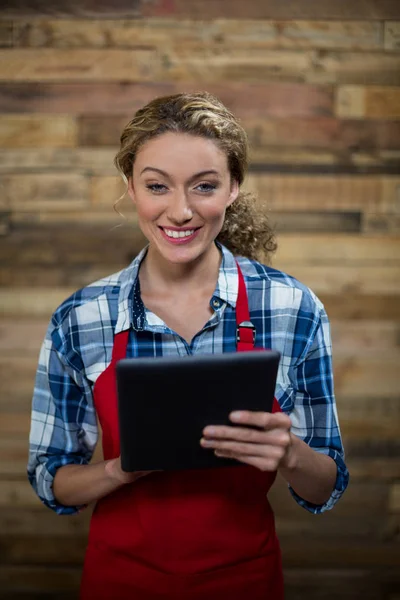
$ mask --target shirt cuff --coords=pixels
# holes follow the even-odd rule
[[[43,464],[38,464],[34,473],[28,473],[28,477],[31,484],[36,493],[43,504],[58,514],[63,515],[70,515],[80,513],[87,505],[75,506],[66,506],[61,504],[55,499],[53,491],[53,483],[56,472],[59,468],[68,464],[75,464],[79,465],[88,464],[88,462],[85,458],[77,456],[52,456]]]
[[[329,499],[324,504],[320,505],[313,504],[300,497],[289,484],[289,490],[292,495],[298,504],[310,512],[316,514],[320,514],[328,510],[332,509],[341,497],[348,485],[349,479],[349,473],[341,455],[336,451],[331,449],[313,448],[315,450],[331,457],[335,462],[337,466],[337,475],[334,489]]]

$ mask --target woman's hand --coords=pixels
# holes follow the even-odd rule
[[[244,411],[234,411],[229,417],[232,423],[240,424],[240,427],[230,426],[207,426],[203,431],[203,438],[199,441],[203,447],[213,449],[217,456],[235,459],[246,464],[254,466],[263,471],[274,471],[281,467],[291,467],[292,437],[290,433],[291,421],[289,417],[282,413],[275,413]]]
[[[125,484],[134,482],[138,479],[153,472],[154,471],[144,471],[126,472],[122,470],[121,465],[121,460],[119,456],[118,458],[112,459],[106,462],[105,470],[108,476],[113,480],[121,484]]]

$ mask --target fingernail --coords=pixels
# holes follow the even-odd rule
[[[240,421],[241,417],[242,417],[242,413],[239,411],[235,411],[230,414],[230,419],[233,421]]]
[[[201,438],[200,443],[202,446],[211,447],[213,445],[213,441],[212,440],[208,440],[203,438]]]
[[[211,426],[207,426],[204,430],[203,432],[205,435],[212,436],[215,434],[215,428]]]

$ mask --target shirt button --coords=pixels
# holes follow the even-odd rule
[[[219,308],[220,306],[220,301],[216,299],[214,299],[212,303],[215,308]]]

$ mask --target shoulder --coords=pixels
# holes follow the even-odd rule
[[[105,326],[109,325],[111,321],[116,320],[118,312],[118,300],[125,269],[90,284],[76,291],[63,301],[53,313],[50,325],[50,334],[56,347],[64,345],[66,338],[72,336],[79,336],[82,331],[100,330]]]
[[[313,291],[308,286],[301,282],[293,276],[285,272],[251,259],[244,257],[238,257],[237,259],[245,279],[250,298],[253,294],[264,293],[269,294],[269,302],[277,307],[284,308],[294,308],[298,311],[303,310],[317,314],[324,312],[324,307],[321,301]]]

